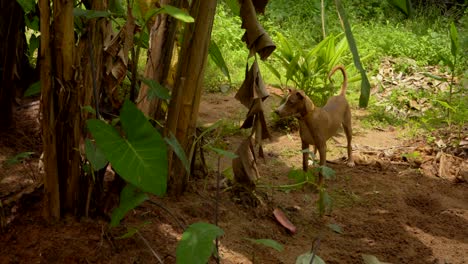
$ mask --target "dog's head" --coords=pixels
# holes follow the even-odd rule
[[[307,95],[301,90],[292,89],[288,89],[289,91],[284,100],[284,103],[281,104],[275,112],[281,117],[294,116],[298,117],[302,117],[314,110],[314,105]]]

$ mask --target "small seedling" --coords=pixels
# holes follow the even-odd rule
[[[22,161],[31,157],[34,153],[35,152],[22,152],[5,161],[5,164],[9,166],[15,165],[20,163]]]
[[[267,239],[259,239],[243,238],[246,240],[250,242],[255,245],[261,245],[270,248],[274,249],[280,252],[284,249],[282,245],[276,241],[275,240]],[[252,254],[252,263],[256,263],[255,260],[255,249]]]

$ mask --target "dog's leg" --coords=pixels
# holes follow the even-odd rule
[[[302,141],[303,158],[303,171],[306,172],[307,172],[308,168],[308,163],[309,151],[309,144],[304,141]]]
[[[352,167],[356,166],[355,165],[352,155],[352,147],[351,143],[352,139],[352,134],[351,117],[351,113],[348,105],[346,113],[345,114],[343,124],[342,122],[343,127],[347,140],[347,149],[348,155],[347,166]]]
[[[319,165],[321,166],[325,166],[326,164],[326,143],[321,143],[323,144],[317,145],[317,147],[319,152],[320,158]],[[323,183],[323,175],[321,171],[319,173],[318,184],[320,187]]]

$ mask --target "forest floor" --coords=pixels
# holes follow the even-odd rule
[[[297,130],[280,129],[268,124],[274,140],[264,142],[265,159],[257,160],[260,177],[256,192],[262,203],[256,207],[240,202],[223,180],[219,203],[219,226],[225,231],[220,240],[221,263],[294,263],[299,255],[309,252],[315,241],[316,253],[327,263],[364,263],[363,255],[371,255],[386,263],[468,263],[468,184],[460,177],[441,177],[443,162],[437,147],[417,138],[409,139],[399,128],[389,127],[368,128],[361,123],[368,114],[367,110],[353,109],[353,144],[358,166],[351,168],[340,162],[328,163],[336,173],[336,179],[326,180],[326,188],[333,201],[333,209],[321,218],[317,212],[317,191],[310,186],[292,190],[285,190],[273,187],[295,183],[287,177],[290,171],[301,167],[300,139]],[[41,201],[40,174],[37,167],[41,145],[37,116],[37,104],[22,110],[15,132],[1,134],[0,141],[0,216],[3,227],[0,234],[0,264],[7,263],[158,263],[155,253],[167,263],[174,263],[177,243],[183,231],[178,222],[188,225],[200,221],[214,223],[215,218],[217,158],[206,151],[209,173],[205,178],[191,178],[188,190],[181,198],[151,197],[151,199],[169,209],[178,221],[158,206],[145,202],[125,218],[124,225],[140,229],[132,238],[116,239],[126,232],[123,226],[108,232],[106,220],[68,217],[56,223],[46,223],[41,217]],[[243,121],[247,110],[231,94],[205,93],[200,111],[200,124],[206,126],[223,118],[225,127],[237,128]],[[248,133],[231,131],[219,134],[218,142],[222,142],[225,149],[233,152]],[[328,161],[344,157],[346,139],[342,136],[328,142]],[[276,221],[272,211],[276,208],[281,209],[298,230],[294,235],[289,232]],[[284,246],[284,250],[280,252],[262,245],[254,245],[246,239],[273,239]],[[17,164],[7,165],[7,160],[25,150],[35,152],[31,157]],[[272,96],[266,100],[267,117],[270,121],[270,111],[279,104],[279,97]],[[223,158],[220,165],[221,172],[231,166],[230,160]],[[448,172],[462,166],[450,163]],[[270,88],[272,94],[280,91]],[[25,119],[25,113],[32,114]],[[462,162],[466,163],[466,155]]]

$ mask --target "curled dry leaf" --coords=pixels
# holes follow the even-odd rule
[[[297,232],[297,228],[292,224],[282,210],[278,208],[275,208],[273,212],[274,215],[276,220],[285,228],[293,234],[294,234]]]
[[[255,183],[259,176],[256,161],[253,144],[253,140],[250,136],[240,144],[240,145],[236,152],[237,157],[232,160],[232,164],[235,182],[245,187],[246,189],[251,190],[255,189]]]
[[[110,25],[107,30],[104,44],[105,58],[105,89],[111,101],[113,108],[118,109],[122,106],[124,97],[119,94],[118,87],[126,77],[128,65],[128,58],[130,50],[133,46],[133,39],[135,31],[138,30],[135,20],[130,11],[128,13],[128,18],[125,24],[117,35],[115,35]]]

